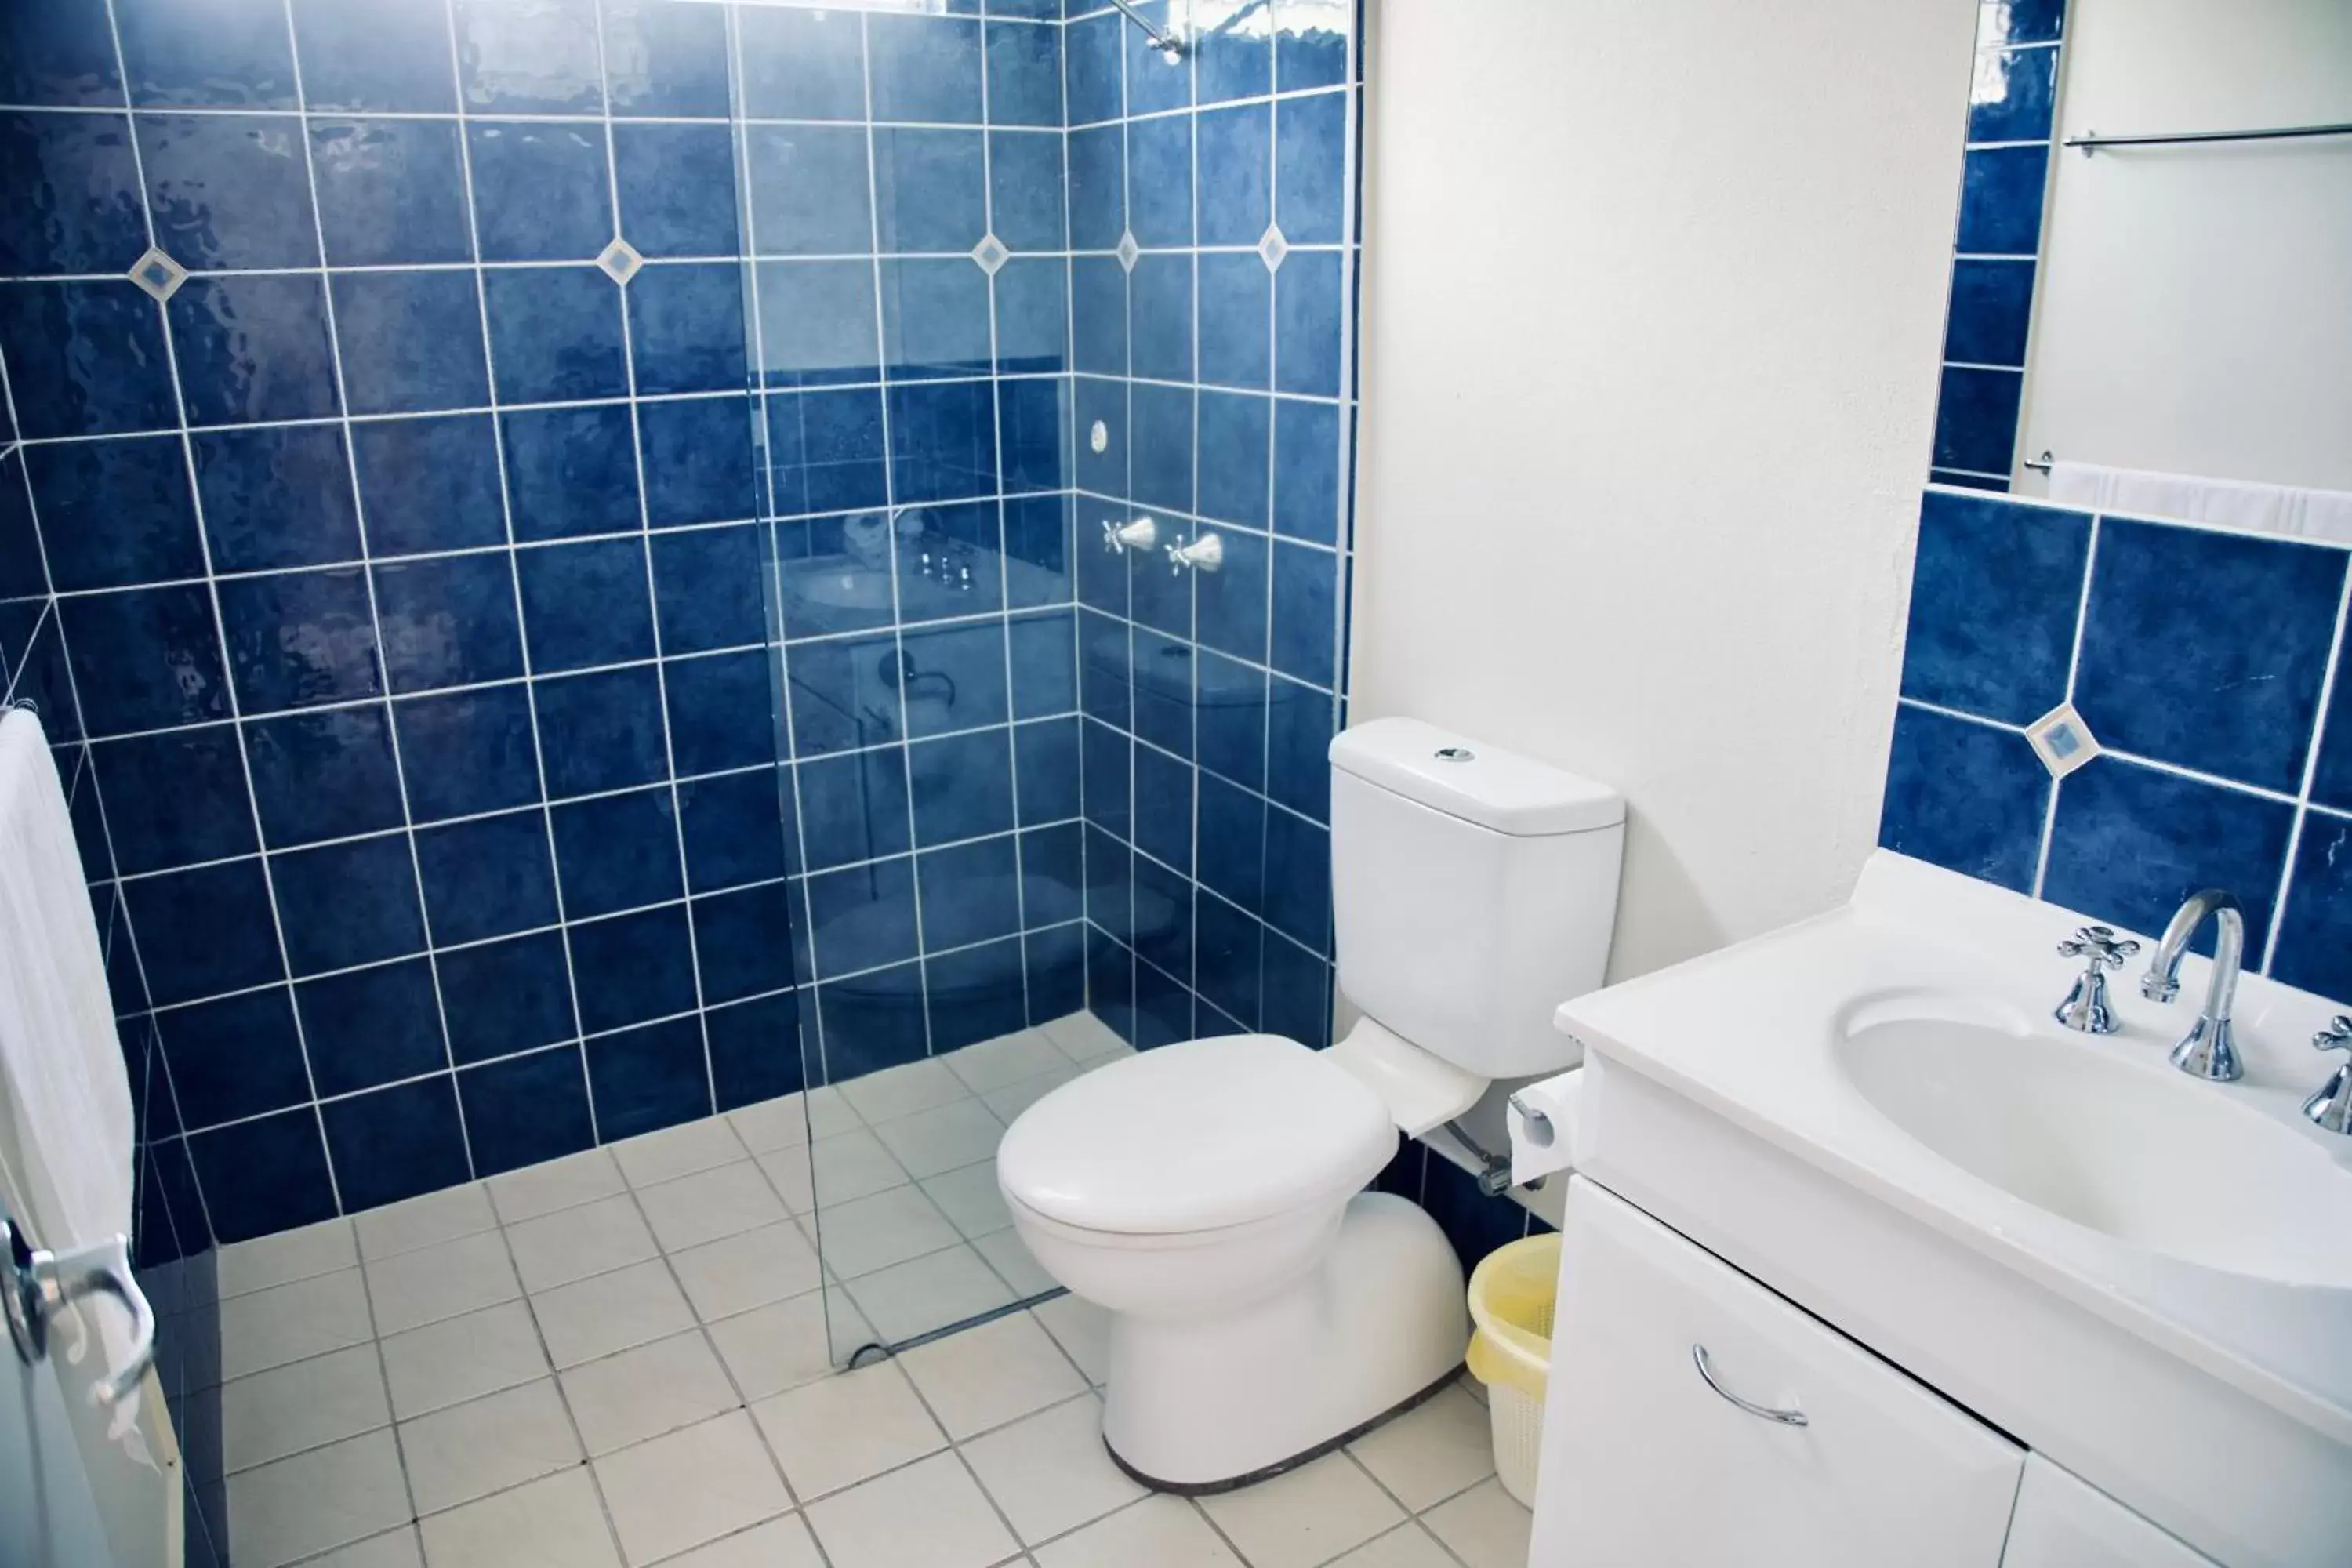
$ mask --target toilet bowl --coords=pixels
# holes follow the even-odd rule
[[[1469,1333],[1461,1264],[1434,1220],[1406,1199],[1367,1191],[1400,1142],[1466,1110],[1493,1079],[1564,1070],[1576,1050],[1549,1022],[1557,1003],[1599,984],[1612,920],[1622,827],[1622,801],[1605,787],[1409,720],[1380,720],[1333,741],[1332,842],[1339,986],[1366,1015],[1347,1037],[1323,1052],[1274,1035],[1233,1035],[1178,1042],[1110,1063],[1051,1091],[1017,1117],[999,1146],[998,1179],[1018,1233],[1048,1275],[1110,1313],[1103,1436],[1114,1458],[1136,1479],[1160,1489],[1199,1494],[1246,1484],[1315,1458],[1443,1386],[1460,1367]]]

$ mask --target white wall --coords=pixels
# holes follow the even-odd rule
[[[2042,262],[2018,452],[2170,471],[2352,490],[2352,138],[2058,153],[2047,211]],[[2066,19],[2061,134],[2156,132],[2352,121],[2352,4],[2329,0],[2074,0]],[[2021,489],[2043,492],[2042,476],[2023,473]]]
[[[1829,907],[1842,899],[1875,835],[1921,484],[1928,449],[1970,66],[1974,0],[1829,0],[1805,6],[1571,0],[1385,0],[1372,32],[1368,254],[1353,717],[1411,712],[1617,784],[1633,813],[1612,976],[1641,973]]]

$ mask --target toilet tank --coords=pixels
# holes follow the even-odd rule
[[[1609,787],[1420,721],[1397,717],[1346,730],[1332,742],[1331,846],[1339,989],[1367,1015],[1404,1039],[1473,1073],[1494,1079],[1553,1072],[1575,1064],[1577,1047],[1550,1022],[1559,1002],[1601,986],[1613,927],[1623,836],[1623,799]]]

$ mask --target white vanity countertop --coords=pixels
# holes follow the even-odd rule
[[[2086,919],[1883,850],[1867,864],[1850,904],[1822,916],[1562,1005],[1556,1021],[1599,1058],[1654,1080],[1826,1173],[2343,1444],[2352,1447],[2352,1247],[2311,1246],[2312,1238],[2352,1237],[2352,1141],[2309,1126],[2296,1108],[2336,1062],[2307,1044],[2337,1008],[2323,999],[2251,974],[2241,980],[2235,1014],[2245,1078],[2227,1086],[2193,1080],[2168,1066],[2167,1051],[2197,1014],[2210,966],[2193,955],[2182,964],[2180,997],[2169,1005],[2143,1000],[2137,984],[2154,941],[2109,985],[2120,1032],[2095,1037],[2060,1028],[2049,1016],[2074,976],[2053,948]],[[2260,1180],[2233,1181],[2228,1152],[2201,1151],[2216,1179],[2183,1181],[2184,1204],[2219,1206],[2184,1216],[2186,1231],[2226,1240],[2233,1227],[2281,1237],[2247,1272],[2231,1271],[2066,1219],[1964,1169],[1921,1142],[1866,1099],[1839,1058],[1838,1042],[1875,1017],[1950,1018],[2053,1050],[2096,1053],[2098,1062],[2069,1058],[2100,1081],[2112,1070],[2150,1077],[2125,1083],[2134,1095],[2229,1135],[2209,1141],[2260,1152]],[[2070,1104],[2053,1149],[2063,1162],[2170,1157],[2145,1142],[2163,1131]]]

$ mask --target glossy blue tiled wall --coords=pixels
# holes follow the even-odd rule
[[[2053,155],[2065,0],[1980,0],[1952,279],[1931,465],[1935,481],[2006,492],[2012,475],[2049,167]]]
[[[1327,747],[1344,704],[1344,612],[1351,538],[1357,137],[1360,53],[1352,5],[1277,0],[1269,7],[1232,9],[1172,66],[1108,8],[1073,9],[1067,27],[1076,483],[1089,994],[1093,1009],[1139,1045],[1259,1028],[1319,1045],[1328,1040],[1331,984]],[[1103,522],[1154,517],[1164,544],[1213,531],[1223,542],[1221,571],[1176,574],[1161,552],[1119,556],[1098,543]]]
[[[2144,932],[2160,930],[2181,898],[2201,886],[2231,889],[2245,904],[2248,963],[2282,981],[2338,999],[2352,998],[2352,719],[2342,647],[2347,574],[2345,549],[2188,525],[2093,515],[2036,503],[1930,489],[1923,511],[1880,843],[1887,847]],[[2070,701],[2102,750],[2087,765],[2054,781],[2025,738],[2024,728]]]

